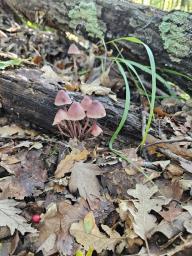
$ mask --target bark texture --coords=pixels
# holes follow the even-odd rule
[[[13,11],[23,15],[28,19],[37,22],[46,24],[57,29],[62,32],[69,31],[80,33],[92,40],[99,37],[103,36],[107,39],[117,38],[123,36],[133,36],[138,38],[150,46],[153,51],[158,66],[162,68],[170,68],[191,75],[192,65],[192,14],[180,11],[173,11],[169,13],[145,6],[131,3],[126,0],[55,0],[33,0],[29,1],[15,0],[4,0],[4,3],[8,5]],[[147,63],[147,56],[143,47],[132,43],[126,44],[125,53],[129,58]],[[179,83],[180,87],[187,91],[192,95],[192,82],[188,80],[184,81],[182,77],[177,78],[173,75],[173,80]]]
[[[58,108],[54,107],[54,98],[60,85],[51,83],[43,77],[41,71],[33,69],[19,69],[12,71],[5,71],[0,73],[0,94],[1,100],[4,110],[13,116],[29,122],[46,131],[56,132],[57,131],[52,125],[55,114]],[[121,118],[124,107],[124,101],[114,102],[105,96],[106,97],[96,97],[104,104],[107,114],[106,118],[101,119],[101,124],[105,127],[115,130]],[[124,134],[133,136],[139,138],[141,137],[141,124],[139,110],[133,105],[124,128]],[[80,93],[71,93],[71,98],[78,101],[83,97]]]

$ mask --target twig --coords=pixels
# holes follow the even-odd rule
[[[158,141],[150,144],[145,145],[144,148],[145,148],[159,144],[168,143],[170,144],[178,142],[186,142],[184,141],[188,142],[192,142],[192,138],[187,137],[185,138],[179,139],[165,140]]]

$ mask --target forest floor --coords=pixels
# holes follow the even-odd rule
[[[63,136],[58,131],[58,135],[46,134],[25,125],[11,122],[8,114],[4,112],[2,107],[0,122],[0,256],[14,255],[18,256],[47,255],[103,255],[159,255],[163,256],[180,255],[192,255],[192,202],[191,198],[192,176],[192,105],[190,99],[186,101],[179,98],[167,97],[161,100],[157,96],[153,120],[145,145],[140,147],[141,141],[129,135],[121,134],[114,143],[114,148],[120,150],[121,157],[110,150],[108,146],[111,137],[117,126],[112,130],[102,125],[103,133],[81,136],[81,141]],[[90,95],[101,95],[115,101],[125,98],[124,82],[117,69],[116,65],[107,59],[113,54],[112,49],[106,49],[90,43],[81,39],[83,46],[73,41],[67,45],[66,40],[53,31],[42,30],[33,24],[18,24],[12,18],[1,12],[0,17],[0,69],[18,69],[13,59],[18,58],[26,59],[21,66],[30,65],[41,70],[44,77],[51,80],[53,84],[59,84],[61,90],[77,92]],[[140,110],[141,116],[147,119],[149,108],[146,98],[140,95],[133,81],[126,72],[130,83],[131,100]],[[78,128],[73,126],[69,137],[78,132]],[[68,128],[63,131],[68,133],[71,123],[67,123]],[[79,54],[70,53],[70,50],[78,50]],[[150,85],[148,78],[143,77],[144,81]],[[176,87],[176,94],[180,93]],[[6,60],[10,60],[8,66]]]

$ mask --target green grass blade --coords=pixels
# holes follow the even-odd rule
[[[119,156],[123,158],[120,152],[114,149],[113,148],[113,144],[117,137],[119,133],[122,129],[127,119],[128,114],[130,106],[130,93],[129,84],[124,70],[121,64],[117,61],[116,62],[116,63],[121,74],[124,80],[126,89],[125,105],[123,114],[119,124],[117,128],[112,136],[110,140],[109,145],[110,150],[114,152],[119,155]]]

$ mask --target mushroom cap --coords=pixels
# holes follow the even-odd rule
[[[55,100],[54,104],[57,106],[67,105],[72,103],[72,102],[67,92],[63,90],[59,90],[55,98]]]
[[[87,117],[97,119],[97,118],[101,118],[106,116],[106,112],[104,107],[102,103],[97,100],[93,100],[91,105],[89,107],[87,111]]]
[[[81,53],[77,46],[73,43],[74,44],[71,44],[68,50],[68,54],[71,55],[80,55]]]
[[[100,135],[103,131],[95,122],[92,126],[91,133],[94,137],[96,137]]]
[[[76,102],[74,101],[68,110],[67,114],[68,116],[68,120],[70,120],[75,121],[84,119],[86,116],[85,112],[83,108],[79,102]]]
[[[84,96],[84,97],[81,102],[81,105],[85,111],[87,111],[91,105],[92,104],[92,100],[91,97],[87,96]]]
[[[67,111],[63,110],[64,109],[59,109],[56,114],[54,120],[54,121],[52,125],[56,125],[59,124],[64,120],[68,120],[68,116]]]

